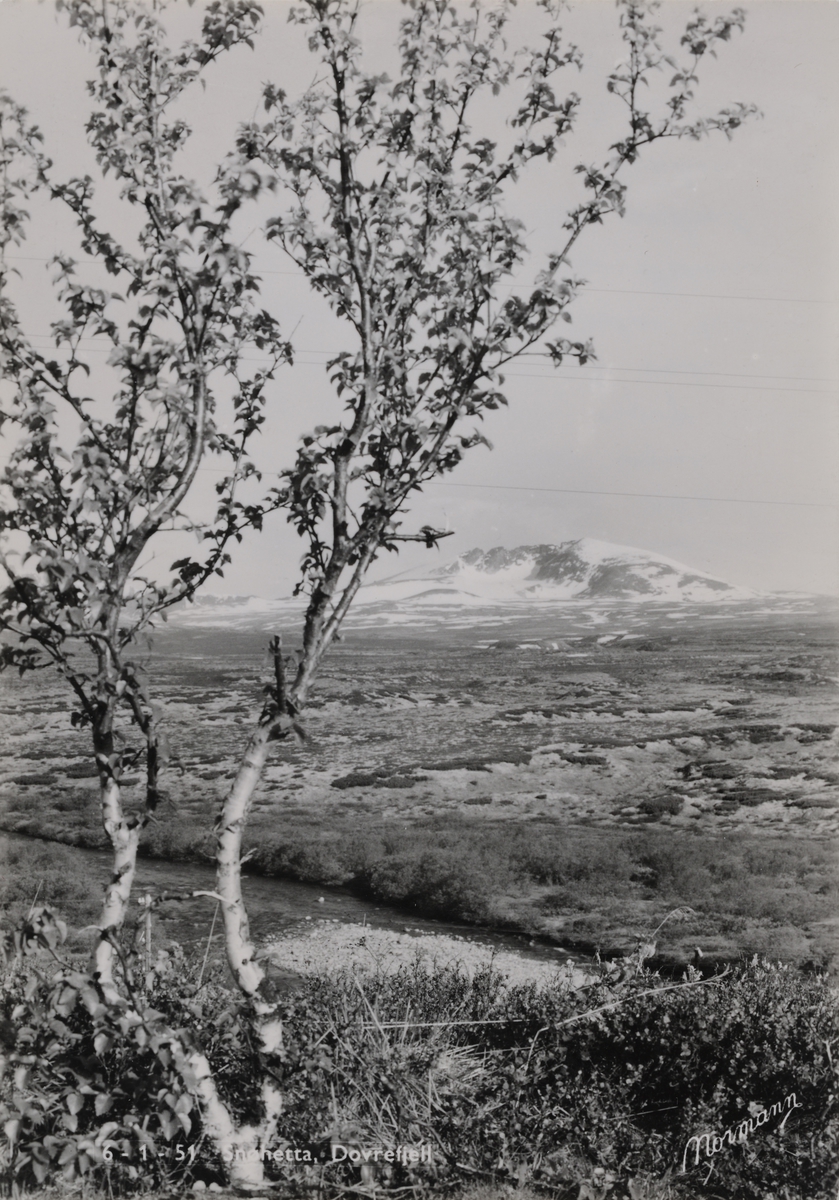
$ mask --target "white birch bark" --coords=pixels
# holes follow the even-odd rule
[[[272,735],[276,728],[270,719],[261,722],[252,736],[217,822],[217,892],[221,902],[228,962],[239,989],[253,999],[256,1016],[255,1029],[262,1053],[270,1057],[282,1047],[282,1021],[276,1017],[276,1005],[270,996],[264,995],[265,972],[256,960],[256,951],[250,937],[249,923],[241,888],[241,856],[243,835],[255,792],[264,768]],[[227,1166],[231,1182],[241,1185],[262,1179],[262,1161],[253,1162],[248,1156],[275,1133],[282,1105],[281,1091],[273,1080],[267,1076],[263,1079],[261,1090],[266,1115],[259,1127],[242,1126],[236,1133],[232,1143],[234,1154],[232,1162],[228,1160],[220,1144],[219,1148]]]
[[[92,971],[103,985],[112,985],[115,949],[110,939],[110,933],[121,928],[126,917],[135,871],[141,828],[140,822],[129,824],[123,813],[119,783],[110,775],[102,784],[101,797],[104,827],[114,852],[113,873],[105,891],[99,929],[99,938],[93,954]]]
[[[237,985],[245,995],[255,996],[266,976],[255,958],[255,949],[250,939],[249,924],[241,889],[241,853],[244,830],[252,804],[253,796],[266,762],[272,725],[262,721],[250,739],[233,784],[223,804],[216,826],[217,846],[217,885],[225,931],[225,945],[229,965]]]
[[[279,1090],[272,1084],[264,1082],[262,1088],[265,1116],[259,1124],[236,1126],[226,1106],[219,1096],[207,1057],[199,1052],[187,1050],[176,1038],[170,1044],[174,1063],[189,1092],[197,1102],[201,1113],[203,1130],[212,1140],[221,1157],[232,1185],[243,1190],[255,1190],[265,1188],[263,1154],[269,1150],[276,1134],[277,1126],[282,1107]]]

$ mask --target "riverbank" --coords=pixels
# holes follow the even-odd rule
[[[390,973],[416,964],[426,969],[458,967],[472,977],[476,972],[490,967],[501,974],[509,985],[533,983],[571,988],[582,986],[591,976],[584,969],[557,956],[555,962],[538,959],[465,937],[434,933],[408,927],[402,933],[357,923],[324,920],[311,923],[307,928],[290,931],[276,940],[269,940],[263,948],[260,957],[273,963],[281,970],[303,975],[314,975],[348,971],[359,974]]]
[[[725,834],[646,827],[629,831],[575,826],[560,821],[506,822],[502,828],[453,814],[399,825],[362,810],[326,826],[313,816],[295,815],[280,825],[258,813],[246,834],[246,887],[302,888],[306,896],[296,918],[335,916],[328,906],[341,905],[341,918],[387,924],[381,913],[400,926],[428,921],[474,929],[476,935],[529,941],[579,956],[622,957],[656,934],[657,954],[651,965],[669,974],[681,974],[699,946],[709,966],[721,966],[758,955],[818,970],[833,970],[839,956],[834,900],[839,892],[836,856],[830,839],[786,839],[742,830]],[[210,827],[174,815],[150,828],[141,847],[141,872],[155,874],[154,864],[169,864],[177,876],[200,870],[203,880],[192,887],[207,888],[212,869]],[[105,855],[102,832],[91,814],[90,821],[55,824],[38,813],[21,823],[0,819],[0,829]],[[178,941],[206,940],[211,911],[206,900],[191,909],[181,904],[162,911]],[[263,927],[256,904],[251,923],[258,936],[276,935],[276,928]],[[327,910],[316,908],[314,889],[323,889]],[[187,884],[168,883],[166,887],[187,890]]]
[[[491,964],[514,981],[551,981],[559,967],[572,981],[585,977],[586,965],[560,948],[508,932],[472,927],[465,923],[417,916],[397,907],[373,904],[342,888],[327,888],[293,880],[247,875],[242,880],[251,933],[262,954],[292,990],[302,976],[344,969],[367,971],[373,966],[388,971],[420,961],[428,965],[458,963],[469,972]],[[0,833],[0,909],[10,924],[27,912],[34,901],[53,907],[69,922],[71,947],[82,952],[88,947],[99,912],[99,897],[112,867],[108,850],[79,848],[31,837]],[[147,895],[157,898],[152,924],[152,947],[165,947],[177,941],[189,956],[224,966],[222,930],[215,914],[213,865],[143,857],[138,860],[128,926],[141,914],[136,902]]]

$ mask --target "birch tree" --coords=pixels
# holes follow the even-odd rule
[[[511,51],[506,44],[513,3],[454,8],[444,0],[410,0],[398,33],[398,68],[394,79],[365,69],[362,9],[346,0],[309,0],[291,11],[316,60],[316,82],[296,101],[272,84],[263,91],[268,121],[244,125],[238,138],[238,174],[252,194],[275,193],[280,209],[265,229],[343,323],[352,346],[328,362],[330,381],[344,404],[344,418],[306,433],[273,498],[304,541],[299,593],[307,597],[302,650],[289,661],[277,637],[273,640],[274,682],[217,820],[218,882],[229,966],[242,992],[260,1003],[259,1022],[279,1037],[271,982],[258,960],[241,891],[242,837],[272,741],[294,737],[325,654],[377,555],[411,539],[433,547],[445,533],[430,527],[406,531],[405,515],[422,485],[455,469],[468,450],[488,442],[479,425],[484,415],[506,404],[503,368],[539,343],[557,365],[569,359],[583,364],[595,356],[591,342],[549,335],[558,321],[570,322],[569,308],[583,283],[570,271],[569,252],[586,229],[624,211],[626,185],[621,176],[644,149],[661,140],[733,133],[755,108],[739,103],[709,117],[691,113],[698,65],[745,22],[742,9],[711,22],[696,12],[682,35],[683,63],[666,54],[649,5],[622,1],[618,7],[626,56],[605,82],[626,112],[626,132],[600,163],[570,167],[583,180],[583,199],[556,214],[557,247],[522,296],[508,286],[528,256],[521,223],[508,210],[509,196],[534,160],[561,161],[560,148],[573,131],[581,100],[565,79],[583,66],[582,51],[565,39],[557,20],[562,6],[546,0],[540,45]],[[482,102],[503,93],[509,97],[507,129],[497,141],[474,129]],[[671,77],[659,115],[641,107],[642,87],[666,67]]]
[[[89,730],[98,771],[103,825],[114,856],[112,878],[106,889],[93,965],[102,983],[113,983],[114,941],[125,919],[141,830],[157,809],[167,746],[141,664],[142,640],[156,618],[224,568],[230,541],[261,520],[261,509],[238,499],[240,486],[253,471],[246,448],[263,421],[264,390],[274,366],[289,355],[274,319],[256,305],[258,286],[249,255],[236,244],[235,220],[242,196],[219,172],[206,194],[178,166],[191,131],[178,110],[185,96],[203,84],[211,63],[239,46],[250,46],[262,12],[254,0],[217,0],[207,7],[199,38],[170,50],[159,10],[126,0],[69,0],[63,7],[97,64],[88,88],[94,106],[85,129],[99,172],[118,181],[120,203],[101,202],[91,175],[60,179],[27,112],[0,93],[0,250],[0,374],[3,384],[0,418],[9,451],[0,479],[0,559],[6,582],[0,597],[1,663],[23,671],[52,666],[65,678],[75,700],[74,724]],[[67,209],[77,226],[81,261],[61,252],[49,263],[58,315],[51,325],[51,350],[40,349],[16,307],[15,260],[7,256],[27,235],[28,202]],[[197,521],[185,512],[200,466],[210,454],[224,465],[211,517]],[[161,535],[179,531],[199,535],[202,555],[176,561],[167,573],[147,574]],[[139,802],[126,799],[122,777],[141,763],[145,768],[145,794]],[[245,352],[256,345],[266,367],[247,373]],[[226,432],[217,418],[220,396],[231,410]]]
[[[626,113],[626,133],[593,165],[573,162],[583,195],[556,213],[557,247],[522,294],[509,286],[528,261],[522,226],[508,209],[515,187],[534,161],[548,161],[557,172],[582,103],[567,78],[584,65],[581,50],[563,37],[554,0],[542,4],[543,32],[537,47],[509,50],[512,3],[454,9],[442,0],[411,0],[398,31],[396,79],[373,73],[363,64],[363,16],[348,0],[309,0],[291,12],[316,62],[315,83],[295,101],[273,83],[263,90],[267,119],[242,126],[235,151],[218,172],[215,208],[173,166],[188,131],[165,111],[220,53],[249,40],[259,12],[249,0],[209,6],[201,40],[168,52],[156,13],[120,0],[106,10],[73,0],[68,11],[99,57],[92,92],[100,105],[87,128],[100,165],[123,181],[122,198],[142,216],[142,231],[133,250],[99,223],[89,179],[57,183],[25,114],[4,100],[3,151],[7,241],[23,236],[25,196],[38,188],[76,214],[85,250],[123,282],[121,296],[79,284],[69,258],[55,262],[58,296],[69,316],[54,325],[58,356],[48,360],[31,346],[7,296],[1,346],[13,394],[4,407],[19,436],[4,477],[5,588],[1,623],[17,639],[4,650],[7,663],[26,669],[52,663],[65,675],[78,700],[77,722],[90,727],[100,776],[104,824],[116,856],[94,964],[99,981],[113,980],[113,936],[125,916],[140,828],[157,803],[161,744],[157,719],[134,656],[138,639],[171,604],[191,595],[225,561],[230,542],[272,508],[283,510],[305,545],[299,588],[306,606],[302,651],[290,661],[277,638],[271,644],[274,678],[217,821],[218,879],[227,955],[261,1065],[261,1119],[243,1126],[220,1097],[206,1058],[185,1031],[150,1030],[180,1074],[233,1183],[245,1189],[264,1186],[262,1157],[281,1119],[282,1035],[277,998],[251,938],[241,889],[242,835],[272,742],[301,734],[301,719],[321,664],[376,556],[409,539],[436,546],[444,531],[406,526],[411,501],[426,483],[454,469],[470,449],[485,442],[481,418],[506,403],[503,371],[516,357],[540,343],[557,363],[592,359],[591,342],[553,334],[581,287],[568,255],[585,229],[624,209],[624,171],[654,141],[735,131],[752,109],[739,104],[708,118],[691,114],[697,66],[744,23],[740,9],[713,22],[694,14],[682,36],[683,64],[665,54],[648,6],[624,1],[618,7],[627,56],[605,82]],[[287,350],[271,317],[257,309],[250,260],[234,243],[232,224],[246,197],[277,197],[267,230],[345,326],[350,347],[327,364],[344,416],[305,435],[275,490],[260,505],[244,506],[235,491],[248,472],[246,444],[262,423],[264,385]],[[166,582],[143,578],[140,560],[154,538],[167,529],[197,530],[182,509],[206,453],[228,457],[216,521],[198,527],[209,553],[178,560]],[[79,389],[82,336],[104,339],[117,385],[111,392]],[[235,436],[220,433],[210,382],[221,374],[234,380]],[[146,757],[146,803],[128,812],[121,794],[120,777],[138,755]],[[485,97],[505,97],[508,123],[496,139],[479,128]],[[665,67],[672,73],[661,113],[640,106],[641,88]],[[81,435],[67,453],[61,441],[60,405],[81,421]],[[270,368],[243,376],[243,349],[254,343]],[[119,323],[113,309],[126,303],[134,315]],[[136,750],[124,726],[141,736]]]

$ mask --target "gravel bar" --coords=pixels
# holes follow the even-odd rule
[[[261,956],[269,959],[279,968],[303,975],[327,974],[347,970],[365,974],[395,971],[418,961],[429,966],[459,965],[471,974],[477,969],[491,965],[505,976],[507,983],[512,985],[534,981],[543,985],[556,983],[566,987],[579,987],[591,977],[578,966],[567,961],[556,962],[497,949],[490,945],[455,936],[385,930],[359,924],[324,920],[293,931],[266,945]]]

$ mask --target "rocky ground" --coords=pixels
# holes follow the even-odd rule
[[[440,966],[459,966],[471,975],[477,970],[491,966],[503,975],[510,984],[533,982],[541,984],[556,983],[568,987],[579,987],[589,976],[579,968],[563,963],[558,956],[555,963],[481,944],[472,939],[425,933],[407,928],[401,933],[358,924],[335,921],[316,921],[264,946],[262,953],[282,970],[302,975],[347,971],[359,975],[391,971],[417,964],[425,967]]]

